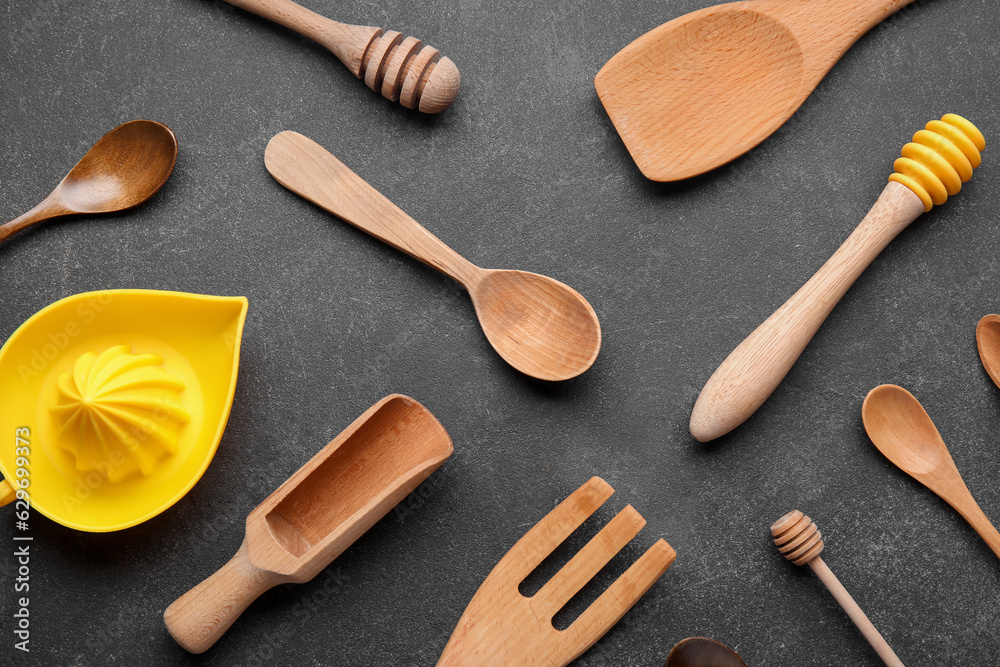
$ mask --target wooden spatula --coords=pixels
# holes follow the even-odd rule
[[[552,617],[642,529],[646,522],[633,507],[627,506],[532,597],[524,597],[517,589],[520,583],[615,492],[603,479],[594,476],[529,530],[497,564],[480,587],[463,614],[439,661],[438,666],[480,666],[484,665],[553,666],[566,665],[583,653],[610,629],[662,575],[675,559],[675,552],[662,538],[651,547],[564,631],[555,630]]]
[[[595,77],[595,88],[611,120],[642,173],[653,181],[674,181],[699,175],[733,160],[763,141],[790,117],[844,53],[869,29],[913,0],[748,0],[709,7],[677,18],[639,37],[608,61]]]
[[[438,420],[423,406],[411,398],[394,393],[371,407],[248,515],[245,540],[236,555],[217,572],[173,603],[163,616],[169,632],[180,645],[194,654],[208,650],[259,595],[277,584],[293,582],[302,583],[312,579],[442,464],[454,450],[450,439]]]

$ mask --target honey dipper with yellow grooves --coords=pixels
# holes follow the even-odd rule
[[[971,122],[955,114],[947,114],[940,120],[931,121],[902,148],[902,156],[894,162],[895,172],[874,205],[856,229],[816,274],[733,351],[710,378],[697,399],[690,421],[690,431],[697,440],[706,442],[724,435],[745,421],[770,395],[785,376],[835,305],[885,246],[922,213],[957,193],[981,161],[980,153],[985,147],[985,138]]]

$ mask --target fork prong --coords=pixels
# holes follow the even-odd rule
[[[645,524],[645,520],[630,504],[617,515],[605,526],[548,581],[534,597],[537,611],[542,614],[553,615],[577,593],[626,545],[637,535]]]
[[[580,648],[573,660],[590,647],[618,621],[660,577],[675,560],[676,552],[668,543],[661,539],[655,543],[623,574],[574,621],[566,631],[572,643]]]
[[[502,560],[509,576],[517,585],[529,574],[599,508],[615,491],[605,480],[595,476],[590,479],[557,506],[527,532],[508,552]]]

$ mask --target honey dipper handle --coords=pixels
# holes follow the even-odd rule
[[[337,56],[357,78],[363,79],[366,85],[383,96],[408,108],[431,114],[442,112],[452,104],[460,88],[461,78],[456,65],[436,49],[413,37],[404,37],[401,33],[370,26],[360,26],[341,23],[320,15],[289,0],[224,0],[229,3],[287,27],[321,44]]]
[[[890,667],[905,667],[901,661],[865,614],[821,558],[818,556],[807,563],[813,570],[885,663]]]
[[[919,197],[900,183],[889,182],[862,222],[816,274],[738,346],[719,367],[704,386],[694,407],[690,423],[691,434],[698,440],[704,442],[726,434],[751,416],[783,379],[830,312],[863,271],[890,241],[925,210]]]
[[[232,5],[248,11],[286,27],[321,44],[335,54],[355,76],[360,76],[364,53],[373,39],[383,33],[380,28],[368,26],[359,26],[341,23],[318,14],[290,0],[224,0]]]
[[[421,261],[447,274],[469,288],[479,279],[484,271],[466,260],[428,231],[317,143],[299,133],[284,131],[272,138],[265,151],[265,165],[274,178],[282,185],[338,217]]]
[[[183,648],[192,653],[201,653],[209,649],[228,629],[248,606],[261,594],[272,587],[287,580],[272,572],[258,568],[248,560],[245,542],[234,557],[215,573],[182,596],[168,607],[164,613],[164,621],[170,634]]]

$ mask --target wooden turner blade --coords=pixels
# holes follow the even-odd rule
[[[612,487],[599,477],[593,477],[536,524],[513,546],[488,575],[465,610],[438,663],[439,667],[465,665],[512,665],[551,666],[566,665],[583,653],[610,629],[662,575],[675,559],[676,553],[662,538],[651,547],[564,631],[555,630],[552,617],[601,570],[645,526],[645,519],[629,505],[605,526],[558,572],[532,597],[524,597],[518,590],[520,583],[614,493]]]

